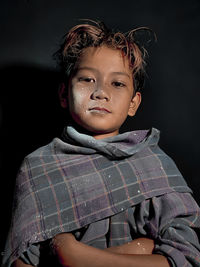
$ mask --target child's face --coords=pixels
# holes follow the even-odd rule
[[[129,63],[127,58],[123,58],[121,52],[104,46],[97,48],[86,48],[78,63],[77,69],[69,84],[68,93],[68,104],[70,113],[73,119],[77,124],[90,132],[95,138],[99,139],[119,134],[119,129],[127,117],[127,115],[134,116],[141,100],[141,96],[139,92],[133,97],[134,93],[132,73],[129,67]]]

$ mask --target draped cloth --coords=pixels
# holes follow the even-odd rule
[[[73,127],[69,126],[64,129],[62,139],[54,138],[51,143],[38,149],[26,157],[22,164],[17,177],[13,208],[13,214],[2,266],[8,266],[24,252],[32,244],[47,240],[62,232],[70,232],[119,213],[147,199],[173,192],[191,192],[172,159],[165,154],[158,146],[160,132],[156,129],[128,132],[101,140],[97,140],[90,136],[78,133]]]

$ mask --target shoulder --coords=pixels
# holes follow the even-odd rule
[[[133,159],[137,159],[135,163],[136,168],[139,175],[140,183],[144,186],[145,190],[149,191],[151,196],[156,195],[158,190],[158,195],[160,194],[174,191],[179,192],[192,192],[188,186],[180,171],[176,165],[175,161],[165,152],[160,148],[159,144],[160,131],[154,128],[152,128],[149,132],[144,142],[146,145],[143,149],[133,156]]]
[[[54,149],[54,145],[55,139],[54,139],[49,143],[47,144],[37,148],[37,149],[25,156],[23,160],[22,161],[19,171],[19,173],[24,170],[29,169],[30,166],[36,165],[41,161],[44,159],[52,157],[55,154]]]
[[[55,144],[55,140],[59,138],[54,138],[51,142],[38,148],[27,155],[26,154],[25,160],[27,160],[31,158],[38,157],[45,155],[45,156],[48,155],[54,154],[55,152],[54,148]]]

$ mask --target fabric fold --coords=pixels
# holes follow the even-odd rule
[[[15,209],[9,234],[2,266],[8,266],[25,251],[32,244],[41,242],[50,239],[58,233],[71,232],[104,219],[119,213],[149,198],[172,192],[191,192],[173,161],[158,147],[159,133],[157,129],[130,132],[101,140],[96,140],[92,137],[78,133],[75,129],[68,127],[64,129],[63,139],[56,138],[49,144],[36,150],[25,158],[20,169],[16,182],[16,187],[14,201]],[[89,230],[94,231],[93,225]]]

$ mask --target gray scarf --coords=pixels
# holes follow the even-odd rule
[[[154,128],[150,131],[137,131],[129,132],[101,140],[96,140],[90,136],[78,133],[75,129],[69,126],[64,129],[63,139],[56,138],[49,144],[36,150],[25,158],[17,177],[14,204],[14,211],[3,262],[3,266],[7,266],[17,258],[32,244],[47,240],[59,233],[73,231],[116,214],[149,198],[175,191],[182,192],[191,192],[174,163],[158,146],[159,136],[159,131]]]

